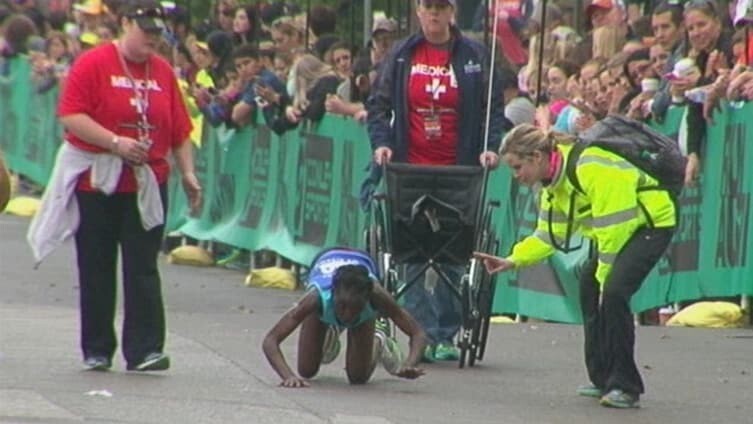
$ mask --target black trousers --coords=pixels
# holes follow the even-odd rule
[[[149,353],[163,351],[165,336],[165,316],[157,261],[164,230],[163,224],[146,232],[142,226],[137,205],[136,193],[116,193],[110,196],[97,192],[86,192],[76,191],[81,220],[75,236],[80,293],[81,345],[84,357],[101,356],[112,358],[117,346],[117,340],[114,328],[114,319],[116,308],[118,246],[121,250],[124,305],[124,319],[122,333],[122,344],[123,356],[129,364],[138,364]],[[166,185],[161,185],[160,192],[165,212],[168,208]]]
[[[604,287],[601,303],[599,285],[595,277],[597,258],[590,258],[583,267],[580,282],[580,298],[585,337],[585,361],[589,377],[592,383],[606,392],[616,388],[632,394],[640,394],[644,392],[644,385],[634,359],[635,331],[633,318],[629,304],[631,297],[640,287],[643,281],[667,249],[674,232],[674,228],[662,228],[654,229],[644,228],[636,231],[617,257]]]

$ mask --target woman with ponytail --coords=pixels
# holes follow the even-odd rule
[[[522,124],[512,129],[503,140],[500,155],[520,183],[527,186],[541,186],[539,215],[535,232],[512,247],[512,254],[504,258],[476,252],[477,257],[483,260],[488,272],[494,273],[535,264],[554,254],[556,250],[569,251],[569,238],[576,231],[591,241],[591,250],[580,275],[580,301],[584,326],[585,362],[591,384],[577,389],[579,395],[599,398],[602,406],[621,408],[639,407],[639,396],[645,391],[633,354],[635,341],[634,324],[629,304],[632,295],[637,292],[645,278],[664,253],[673,235],[676,222],[675,204],[666,191],[657,189],[658,181],[617,154],[596,146],[575,147],[574,139],[562,134],[545,132],[529,124]],[[570,161],[570,156],[576,148],[582,151]]]

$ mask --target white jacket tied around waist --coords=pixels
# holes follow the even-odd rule
[[[118,184],[124,162],[120,157],[110,154],[92,153],[81,150],[65,141],[59,150],[51,177],[42,199],[40,208],[32,220],[27,236],[27,240],[33,252],[36,266],[48,255],[75,233],[80,221],[79,209],[74,192],[80,175],[91,167],[91,187],[107,195],[113,194]],[[156,178],[151,167],[145,165],[133,168],[138,187],[137,201],[142,225],[146,231],[164,223],[164,211]]]

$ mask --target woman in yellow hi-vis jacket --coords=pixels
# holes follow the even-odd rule
[[[531,265],[544,259],[569,242],[569,235],[577,231],[592,241],[592,251],[580,277],[580,297],[585,333],[585,360],[591,384],[577,388],[580,395],[600,398],[601,405],[620,408],[638,407],[640,394],[644,392],[643,382],[634,360],[634,324],[629,306],[630,298],[640,287],[644,279],[665,252],[673,235],[676,222],[675,204],[668,192],[649,188],[658,184],[656,180],[618,155],[595,146],[586,147],[577,160],[575,173],[582,190],[576,189],[566,174],[565,168],[574,140],[564,135],[547,133],[531,125],[523,124],[512,129],[503,142],[499,153],[520,183],[529,186],[541,185],[539,216],[535,232],[517,243],[508,257],[504,258],[477,253],[490,273]]]

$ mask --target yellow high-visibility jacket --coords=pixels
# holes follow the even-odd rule
[[[572,145],[558,145],[557,149],[563,154],[562,166],[549,185],[541,190],[539,213],[535,233],[516,243],[509,258],[518,267],[534,264],[553,254],[558,246],[568,245],[568,225],[572,233],[578,232],[595,243],[598,251],[596,278],[602,286],[608,277],[617,255],[636,230],[641,227],[670,228],[676,225],[676,205],[666,190],[640,190],[658,185],[658,181],[618,155],[594,146],[585,148],[577,161],[576,176],[584,192],[577,191],[565,174],[565,168]]]

